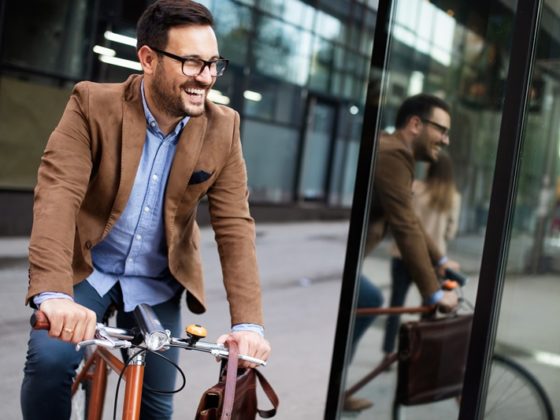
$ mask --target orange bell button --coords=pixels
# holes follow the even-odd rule
[[[198,339],[205,338],[207,335],[207,329],[202,326],[198,324],[192,324],[188,326],[187,326],[185,330],[188,336],[192,337],[196,337]]]

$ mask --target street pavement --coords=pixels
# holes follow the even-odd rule
[[[261,272],[266,329],[265,334],[272,344],[273,352],[268,366],[261,369],[280,396],[279,420],[323,419],[327,392],[342,273],[347,243],[348,222],[342,221],[273,224],[257,225],[257,253]],[[23,305],[27,282],[27,238],[0,238],[0,299],[2,310],[0,314],[0,347],[3,356],[0,361],[0,399],[3,409],[0,417],[5,420],[20,419],[19,394],[26,348],[30,310]],[[541,328],[534,328],[535,315],[526,312],[520,317],[513,304],[519,299],[519,292],[505,293],[503,308],[510,310],[505,319],[520,328],[506,328],[498,335],[506,341],[518,343],[528,336],[536,348],[558,354],[560,350],[560,338],[553,323],[560,315],[560,309],[553,302],[560,294],[560,285],[555,276],[545,276],[537,282],[517,282],[525,289],[521,294],[527,303],[547,308],[539,318]],[[196,316],[183,309],[184,324],[199,323],[208,328],[210,341],[229,329],[229,315],[221,278],[219,262],[211,228],[203,228],[201,249],[206,277],[208,313]],[[180,364],[187,376],[187,386],[175,399],[175,418],[192,419],[202,391],[217,381],[218,364],[205,353],[182,352]],[[381,357],[380,344],[384,322],[380,318],[366,334],[348,371],[349,384],[374,366]],[[383,375],[358,395],[375,400],[375,408],[351,417],[363,419],[389,419],[389,407],[394,391],[395,370]],[[471,280],[464,293],[474,302],[482,247],[482,237],[473,237],[458,240],[449,253],[462,264],[464,270],[471,275]],[[379,285],[388,300],[389,278],[387,243],[364,261],[364,272]],[[554,395],[560,395],[560,368],[533,363],[534,370],[543,378],[548,391]],[[111,418],[115,384],[114,377],[110,382],[104,418]],[[412,290],[408,300],[414,304],[419,300],[416,292]],[[260,395],[260,405],[268,409],[265,397]],[[432,412],[416,419],[435,418]],[[530,283],[533,293],[526,292]],[[553,330],[555,334],[542,334]]]

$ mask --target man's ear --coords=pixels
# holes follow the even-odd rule
[[[138,50],[137,54],[144,73],[149,75],[154,74],[159,61],[157,55],[158,54],[146,45],[144,45]]]
[[[421,133],[420,132],[422,128],[423,124],[423,123],[420,117],[415,115],[414,115],[409,118],[407,125],[408,129],[415,134]]]

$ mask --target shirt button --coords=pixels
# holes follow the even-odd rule
[[[158,175],[155,175],[155,173],[152,177],[153,180],[156,181],[158,180]]]
[[[149,209],[151,208],[147,206],[145,207],[144,208],[144,212],[149,213],[151,209]]]
[[[142,238],[143,237],[139,234],[137,234],[136,237],[137,240],[141,240]]]
[[[157,122],[153,121],[150,123],[151,127],[156,127],[156,123]]]
[[[128,258],[128,262],[131,263],[134,261],[133,258]]]

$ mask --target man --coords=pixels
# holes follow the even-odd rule
[[[449,106],[442,100],[434,96],[422,94],[407,98],[401,105],[397,113],[394,134],[381,134],[379,141],[375,169],[372,203],[365,254],[372,251],[390,229],[411,277],[416,284],[423,298],[425,304],[436,304],[443,313],[450,311],[458,304],[455,292],[442,290],[438,281],[438,274],[443,275],[446,268],[458,268],[458,264],[441,254],[437,247],[425,232],[412,206],[412,186],[416,161],[436,161],[441,150],[449,144],[450,114]],[[358,307],[372,307],[379,306],[379,290],[366,280],[361,278]],[[360,411],[373,405],[367,399],[349,397],[345,400],[344,408],[349,411]],[[369,317],[370,324],[375,318]]]
[[[239,139],[239,115],[232,110],[207,101],[208,91],[227,68],[227,61],[220,57],[211,14],[204,6],[189,0],[160,0],[150,6],[139,20],[137,31],[137,51],[144,74],[132,76],[122,84],[80,83],[75,87],[61,120],[49,139],[39,170],[35,193],[34,220],[29,251],[29,288],[26,301],[44,311],[50,322],[50,331],[31,331],[21,398],[23,416],[27,419],[66,419],[70,413],[70,383],[81,354],[74,351],[73,343],[93,337],[96,320],[100,320],[110,305],[116,305],[119,310],[117,322],[125,327],[132,323],[131,312],[138,303],[151,304],[165,327],[175,335],[180,335],[180,297],[186,289],[186,303],[193,313],[205,312],[203,279],[199,250],[199,230],[195,220],[198,201],[207,194],[213,228],[218,246],[233,328],[231,334],[238,340],[240,353],[267,360],[271,348],[263,336],[261,299],[255,252],[254,223],[248,211],[246,172]],[[145,382],[152,390],[174,389],[175,372],[172,366],[148,355]],[[144,389],[141,411],[142,419],[166,419],[172,416],[172,397]],[[169,350],[166,355],[177,362],[177,351]],[[227,333],[217,340],[224,343]]]

